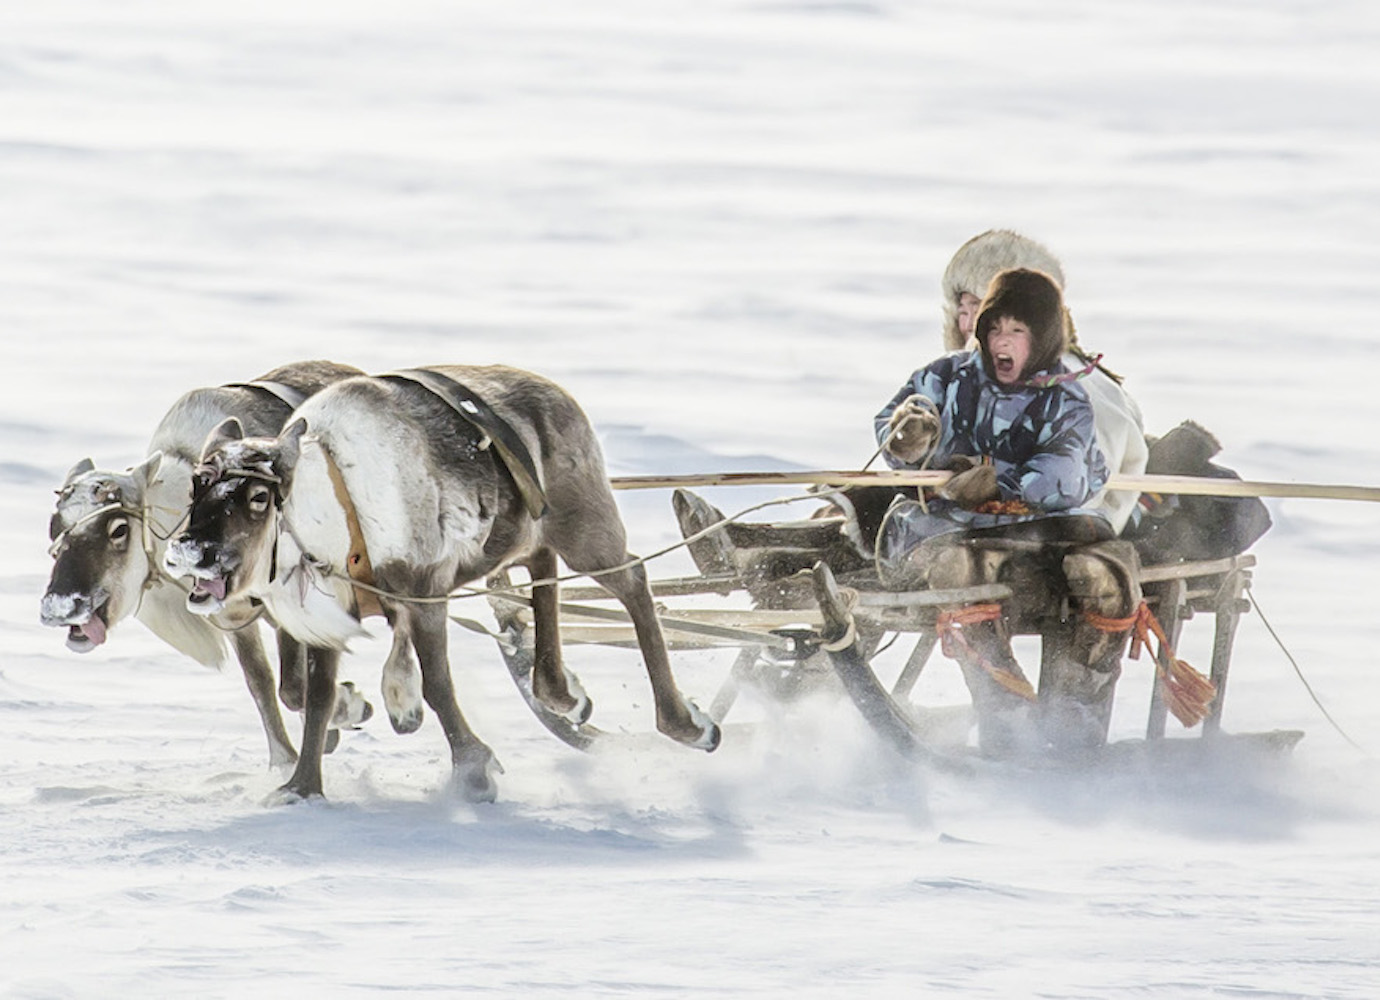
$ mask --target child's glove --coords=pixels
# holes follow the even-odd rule
[[[997,485],[997,472],[995,466],[976,464],[956,473],[939,488],[940,495],[967,509],[974,509],[984,503],[1000,499],[1000,492]]]
[[[923,460],[933,448],[940,434],[940,419],[934,404],[926,397],[914,393],[896,408],[889,421],[885,449],[894,457],[905,464],[916,464]]]

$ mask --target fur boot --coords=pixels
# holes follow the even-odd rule
[[[1039,742],[1031,712],[1032,704],[993,676],[991,669],[1008,673],[1013,681],[1028,687],[1028,681],[1012,651],[1008,623],[1003,618],[959,626],[962,638],[948,646],[958,663],[971,696],[977,721],[979,750],[986,756],[1009,756],[1030,749]],[[932,589],[956,589],[994,581],[1001,570],[1001,553],[975,550],[958,540],[943,544],[930,544],[928,552],[927,578]]]
[[[1058,750],[1077,750],[1100,746],[1106,742],[1113,702],[1113,696],[1129,634],[1109,634],[1088,623],[1085,611],[1109,618],[1125,618],[1140,605],[1139,565],[1135,550],[1128,542],[1112,541],[1089,546],[1064,556],[1063,569],[1069,592],[1069,620],[1046,636],[1040,687],[1040,723],[1045,739]]]

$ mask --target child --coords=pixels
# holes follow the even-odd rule
[[[1047,740],[1061,746],[1098,745],[1105,740],[1124,637],[1112,640],[1071,615],[1046,663],[1049,679],[1038,734],[1030,714],[1030,688],[1010,648],[1008,615],[1060,620],[1062,603],[1106,617],[1124,616],[1139,603],[1138,566],[1128,544],[1108,541],[1116,536],[1106,515],[1085,506],[1104,485],[1109,472],[1095,439],[1093,406],[1078,377],[1060,361],[1067,345],[1066,316],[1058,284],[1044,272],[1018,268],[997,274],[975,313],[976,349],[946,355],[915,372],[875,418],[874,426],[888,464],[895,468],[955,468],[956,473],[930,503],[900,499],[889,509],[878,538],[878,569],[891,585],[945,589],[1001,580],[1022,582],[1015,610],[964,625],[956,653],[978,713],[979,743],[985,752],[1000,753]]]

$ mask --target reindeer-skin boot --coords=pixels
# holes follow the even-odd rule
[[[1039,719],[1044,737],[1055,750],[1074,752],[1103,746],[1107,739],[1115,688],[1129,636],[1127,631],[1107,631],[1089,622],[1088,612],[1111,620],[1130,617],[1140,605],[1139,564],[1135,549],[1126,541],[1109,541],[1088,546],[1063,557],[1063,570],[1069,590],[1069,618],[1062,627],[1047,635],[1041,673]]]
[[[954,626],[959,635],[946,644],[946,649],[958,662],[972,699],[977,722],[979,750],[986,756],[1003,757],[1030,749],[1039,742],[1032,716],[1032,702],[1011,688],[1029,688],[1029,683],[1012,650],[1009,630],[1004,617]],[[927,554],[927,579],[931,589],[956,589],[988,582],[996,578],[1001,553],[975,551],[958,541],[951,544],[931,546]]]

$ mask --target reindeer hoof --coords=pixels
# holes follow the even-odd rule
[[[324,794],[321,790],[307,791],[299,789],[288,782],[264,798],[264,805],[270,807],[277,807],[294,805],[314,800],[324,800]]]
[[[278,768],[295,767],[298,760],[297,752],[290,746],[275,743],[270,750],[269,764],[271,768]]]
[[[565,711],[560,711],[547,706],[554,713],[572,725],[579,726],[589,721],[593,712],[593,704],[591,699],[581,690],[572,707]]]
[[[547,710],[573,725],[582,725],[591,718],[593,710],[592,700],[574,674],[563,668],[565,690],[562,697],[558,697],[540,682],[539,676],[534,670],[532,693]]]
[[[371,718],[374,712],[373,706],[360,694],[353,682],[346,681],[339,683],[332,721],[332,726],[339,729],[355,729]]]
[[[338,746],[341,738],[339,729],[329,729],[326,734],[325,742],[323,748],[323,754],[332,754]]]
[[[590,698],[584,697],[571,720],[575,725],[582,725],[587,722],[592,717],[593,709],[593,704]]]
[[[693,748],[711,752],[715,751],[721,743],[722,733],[718,724],[710,720],[707,726],[699,738],[687,744]]]
[[[395,732],[404,735],[414,732],[421,726],[424,716],[423,701],[419,676],[415,670],[406,672],[390,671],[386,663],[382,688],[383,700],[391,724]]]
[[[686,700],[685,705],[688,715],[688,723],[676,726],[658,725],[661,731],[672,738],[692,748],[712,752],[717,749],[721,742],[722,734],[719,725],[706,713],[699,709],[695,702]]]
[[[503,772],[503,768],[489,747],[481,745],[456,761],[452,774],[452,786],[465,801],[472,803],[491,803],[496,800],[498,789],[496,775]]]

